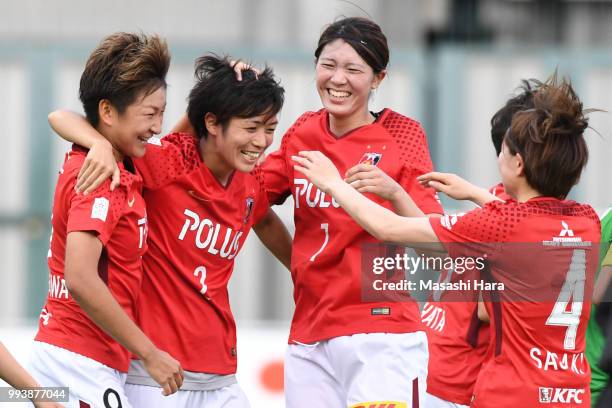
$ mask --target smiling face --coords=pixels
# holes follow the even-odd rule
[[[384,77],[384,71],[377,74],[372,69],[347,42],[341,39],[337,39],[324,46],[316,64],[316,84],[318,93],[325,108],[336,118],[345,120],[353,118],[360,119],[368,114],[368,101],[370,92],[378,86]]]
[[[144,156],[148,139],[161,132],[163,116],[166,102],[166,91],[164,87],[160,87],[154,92],[144,97],[138,97],[135,102],[129,105],[123,113],[119,113],[108,101],[104,100],[100,103],[100,129],[113,146],[119,160],[123,155],[137,158]]]
[[[222,182],[234,170],[245,172],[251,172],[266,149],[272,142],[274,132],[278,123],[277,115],[269,116],[263,115],[247,118],[234,117],[224,126],[215,122],[214,114],[207,114],[206,123],[209,135],[206,141],[207,145],[214,144],[214,149],[207,147],[205,152],[204,159],[207,165]]]

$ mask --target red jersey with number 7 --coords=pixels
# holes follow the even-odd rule
[[[318,150],[328,156],[342,174],[360,162],[377,166],[403,186],[424,213],[442,213],[442,209],[432,189],[426,189],[417,184],[416,177],[433,169],[424,132],[418,122],[387,109],[380,113],[374,123],[360,127],[340,137],[336,137],[329,131],[327,110],[323,109],[316,112],[308,112],[301,116],[284,136],[280,149],[267,157],[262,167],[269,202],[279,204],[291,195],[294,201],[295,236],[293,243],[291,266],[296,307],[291,327],[290,341],[309,343],[345,335],[379,332],[402,333],[422,330],[419,310],[416,302],[361,302],[361,260],[363,244],[378,242],[357,224],[335,201],[309,182],[304,175],[294,170],[291,156],[303,150]],[[388,202],[372,194],[364,194],[370,199],[390,209]]]
[[[522,406],[545,407],[590,406],[590,369],[585,356],[585,335],[590,309],[590,300],[597,263],[600,234],[599,220],[594,210],[589,206],[547,197],[538,197],[523,203],[513,201],[488,203],[482,208],[457,217],[430,220],[438,239],[445,244],[450,256],[460,254],[464,257],[468,246],[474,255],[486,258],[486,268],[482,271],[483,295],[491,321],[491,340],[488,359],[478,377],[471,406],[478,408],[493,407],[497,408]]]

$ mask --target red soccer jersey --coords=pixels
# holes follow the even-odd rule
[[[430,221],[438,238],[446,244],[451,256],[469,245],[479,244],[480,256],[486,253],[490,270],[486,273],[488,281],[504,285],[487,294],[483,291],[491,321],[491,356],[480,372],[474,391],[473,407],[545,407],[590,406],[589,380],[590,370],[584,354],[586,325],[589,316],[590,302],[584,300],[592,286],[597,263],[599,234],[599,222],[596,212],[589,206],[542,196],[521,204],[514,201],[489,203],[482,208],[456,218]]]
[[[48,259],[50,273],[48,298],[40,316],[39,327],[35,340],[48,343],[88,357],[117,370],[127,372],[130,359],[128,351],[99,328],[87,315],[70,295],[64,282],[64,266],[67,234],[76,231],[86,231],[96,234],[103,246],[98,268],[99,275],[128,316],[134,319],[135,304],[142,279],[142,267],[141,258],[146,250],[147,219],[144,201],[141,195],[142,181],[140,177],[126,170],[123,163],[119,163],[121,173],[120,186],[110,192],[110,179],[87,196],[75,193],[76,178],[88,151],[76,146],[67,155],[56,186],[52,216],[52,234]]]
[[[432,299],[424,305],[422,312],[422,321],[427,330],[429,349],[429,357],[427,383],[427,392],[447,401],[469,406],[475,383],[486,356],[490,340],[489,331],[489,325],[480,321],[477,314],[478,305],[476,299],[472,302],[455,301],[451,302],[444,302],[444,295],[440,298]],[[451,277],[451,282],[458,280]]]
[[[485,361],[487,349],[490,343],[489,324],[479,321],[476,298],[473,302],[464,302],[458,301],[444,302],[445,297],[444,293],[436,293],[424,307],[422,311],[422,320],[427,329],[429,349],[429,361],[427,383],[427,392],[445,400],[464,405],[469,405],[472,397],[475,383],[481,368]],[[503,184],[499,183],[489,189],[489,192],[504,200],[512,199],[505,192]],[[449,271],[443,271],[440,281],[456,281],[463,278]],[[450,296],[456,297],[454,293]]]
[[[196,137],[189,134],[171,134],[162,139],[160,145],[148,144],[146,156],[135,161],[144,181],[144,197],[148,207],[150,228],[148,241],[149,249],[143,260],[145,274],[138,304],[138,320],[143,330],[157,346],[178,359],[185,370],[204,373],[229,374],[236,372],[236,329],[229,302],[227,286],[233,270],[234,260],[252,227],[266,213],[269,206],[263,190],[259,169],[250,174],[235,171],[226,187],[222,186],[202,161]]]
[[[489,191],[492,194],[505,201],[512,199],[512,197],[507,194],[504,187],[503,182],[502,184],[501,182],[496,185],[490,188]]]
[[[291,327],[290,341],[307,343],[355,333],[390,332],[395,333],[422,330],[416,302],[390,303],[366,303],[361,301],[361,254],[363,244],[377,242],[342,210],[335,201],[310,183],[303,174],[294,171],[291,156],[302,150],[320,150],[334,162],[341,174],[362,161],[376,165],[401,184],[425,213],[441,213],[442,209],[431,189],[424,189],[416,181],[417,176],[432,170],[425,134],[418,123],[386,108],[373,124],[358,128],[339,138],[332,135],[329,129],[327,111],[323,109],[315,113],[309,112],[301,116],[285,135],[279,150],[268,157],[262,167],[270,203],[279,203],[292,193],[295,203],[294,215],[295,229],[291,265],[296,307]],[[390,209],[389,203],[374,195],[366,194],[368,198]]]

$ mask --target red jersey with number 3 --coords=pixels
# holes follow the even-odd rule
[[[235,374],[237,363],[235,322],[230,308],[227,285],[232,273],[235,259],[252,227],[266,214],[269,207],[263,188],[259,168],[255,169],[252,174],[235,171],[226,186],[221,185],[201,159],[197,140],[192,134],[175,133],[147,145],[147,154],[135,163],[144,180],[144,195],[149,215],[149,249],[143,260],[145,274],[138,306],[138,320],[143,330],[158,347],[166,351],[179,361],[184,369],[202,373]]]
[[[134,319],[135,305],[142,279],[142,267],[141,258],[146,250],[147,217],[144,201],[141,195],[142,183],[140,176],[127,171],[123,163],[119,163],[121,173],[120,184],[114,191],[110,192],[110,179],[86,196],[74,193],[76,179],[88,151],[76,145],[67,155],[56,186],[52,216],[52,233],[48,259],[50,273],[48,298],[39,319],[39,328],[35,340],[51,344],[90,358],[117,370],[127,372],[130,359],[129,352],[94,323],[70,295],[64,282],[64,267],[67,235],[71,232],[89,232],[96,235],[103,245],[98,267],[99,275],[117,301],[130,318]]]
[[[486,256],[488,268],[483,271],[483,277],[488,283],[496,285],[482,291],[490,318],[491,335],[490,356],[480,373],[475,386],[472,407],[547,407],[590,406],[590,368],[584,355],[586,326],[589,318],[590,304],[589,299],[597,266],[600,234],[599,219],[591,206],[539,196],[522,204],[512,200],[505,202],[493,202],[462,216],[430,220],[431,224],[440,241],[445,243],[450,255],[464,253],[466,247],[478,248],[474,256]]]
[[[434,191],[420,187],[416,180],[417,176],[433,170],[425,135],[418,122],[387,109],[381,112],[374,123],[360,127],[338,138],[329,131],[327,111],[323,109],[317,112],[309,112],[301,116],[285,135],[279,150],[268,156],[262,167],[270,203],[281,203],[291,194],[295,203],[294,213],[295,231],[291,263],[296,308],[291,326],[290,341],[308,343],[340,336],[361,333],[383,332],[400,333],[422,330],[416,302],[390,303],[366,303],[361,301],[361,267],[362,245],[378,242],[357,224],[335,201],[309,182],[304,175],[294,170],[291,156],[303,150],[319,150],[332,160],[342,174],[360,162],[377,166],[401,184],[425,213],[443,213]],[[368,198],[390,209],[389,203],[372,194],[365,194]]]

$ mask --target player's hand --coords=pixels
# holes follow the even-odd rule
[[[382,198],[391,201],[395,199],[398,193],[402,192],[402,187],[382,170],[376,166],[362,163],[355,166],[348,170],[345,176],[345,181],[361,193],[371,193],[376,194]]]
[[[75,189],[77,193],[82,193],[86,195],[93,191],[108,178],[112,177],[110,189],[112,191],[115,187],[119,185],[120,177],[119,169],[113,153],[113,149],[111,145],[108,141],[104,140],[95,143],[89,151],[83,165],[78,173]]]
[[[182,385],[184,378],[184,374],[179,362],[167,353],[159,349],[155,349],[151,354],[143,358],[143,363],[145,368],[150,375],[163,389],[163,395],[167,396],[176,392]]]
[[[255,75],[256,80],[261,72],[250,64],[244,62],[240,60],[234,61],[233,59],[230,63],[233,68],[236,75],[236,79],[239,81],[243,80],[242,79],[242,72],[248,70],[252,71]]]
[[[457,175],[452,173],[430,172],[416,178],[422,186],[434,188],[436,191],[441,192],[456,200],[471,200],[477,187]]]
[[[294,164],[294,168],[305,175],[310,181],[323,191],[329,194],[332,185],[337,182],[342,182],[342,179],[337,169],[333,163],[329,158],[319,151],[300,151],[298,156],[292,156],[292,160],[297,164]]]

